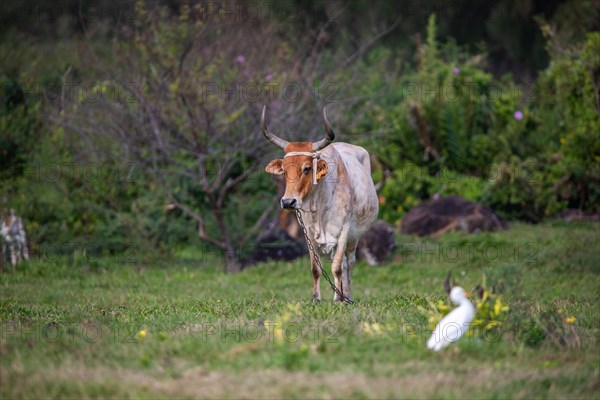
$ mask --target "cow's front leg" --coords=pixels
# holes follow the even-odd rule
[[[348,226],[345,226],[342,230],[332,262],[332,272],[334,279],[335,287],[339,290],[334,293],[334,301],[338,302],[343,300],[337,292],[342,293],[345,297],[351,300],[351,297],[349,289],[348,272],[348,265],[345,255],[348,232]]]
[[[321,301],[320,286],[321,269],[318,265],[315,259],[315,255],[311,252],[310,253],[311,268],[313,279],[313,301]]]

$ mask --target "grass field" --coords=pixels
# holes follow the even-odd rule
[[[330,288],[322,281],[323,302],[314,305],[310,300],[312,280],[306,258],[295,263],[269,263],[250,268],[238,274],[224,274],[218,260],[200,261],[194,251],[182,251],[171,261],[145,265],[120,263],[109,257],[89,263],[78,260],[39,260],[0,275],[0,386],[0,398],[174,398],[236,397],[305,398],[600,398],[600,368],[600,236],[598,224],[555,222],[534,226],[516,223],[507,232],[468,235],[455,233],[436,240],[400,237],[395,259],[377,269],[360,263],[353,274],[354,305],[333,304]],[[449,269],[462,287],[471,289],[485,278],[487,287],[504,288],[501,301],[509,307],[496,328],[476,332],[436,354],[424,347],[438,302],[446,299],[442,283]]]

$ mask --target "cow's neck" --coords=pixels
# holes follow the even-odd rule
[[[322,154],[322,159],[328,163],[328,174],[319,180],[318,184],[306,200],[308,207],[304,208],[303,215],[303,219],[310,222],[309,226],[313,228],[316,242],[321,245],[332,241],[334,237],[328,237],[327,235],[337,236],[336,231],[340,229],[343,222],[344,216],[338,209],[338,202],[336,198],[341,194],[337,192],[338,180],[346,173],[346,169],[342,159],[336,150],[332,146],[325,149]]]
[[[329,207],[323,207],[322,205],[332,204],[332,200],[335,194],[335,187],[341,173],[341,169],[345,171],[345,167],[340,156],[333,146],[333,144],[322,151],[321,157],[328,165],[328,173],[320,179],[317,185],[313,187],[313,191],[308,198],[310,213],[316,216],[323,213],[321,212],[329,209]]]

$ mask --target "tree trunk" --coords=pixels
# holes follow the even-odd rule
[[[237,272],[241,271],[241,263],[239,259],[239,257],[235,249],[231,248],[225,251],[225,272]],[[230,247],[232,246],[227,246]]]
[[[239,257],[239,249],[235,249],[230,240],[224,221],[223,217],[222,208],[220,205],[214,205],[214,215],[218,225],[222,238],[222,240],[225,246],[224,253],[224,262],[225,272],[237,272],[241,271],[241,265]]]

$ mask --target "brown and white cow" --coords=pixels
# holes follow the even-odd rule
[[[352,299],[350,288],[352,269],[356,260],[356,249],[359,240],[377,218],[378,210],[378,200],[371,174],[369,154],[364,148],[346,143],[332,143],[336,137],[323,108],[323,119],[326,133],[325,138],[317,142],[289,142],[278,137],[269,131],[265,120],[266,106],[262,110],[261,125],[262,132],[268,140],[285,151],[284,158],[271,161],[266,167],[266,171],[271,174],[285,176],[286,183],[285,192],[280,202],[282,208],[300,210],[302,218],[306,226],[310,240],[314,243],[322,255],[330,255],[332,259],[332,271],[337,289],[348,299]],[[321,271],[314,259],[314,255],[310,253],[312,274],[314,279],[313,300],[321,300],[319,283]],[[334,301],[343,301],[338,294],[334,292]]]

